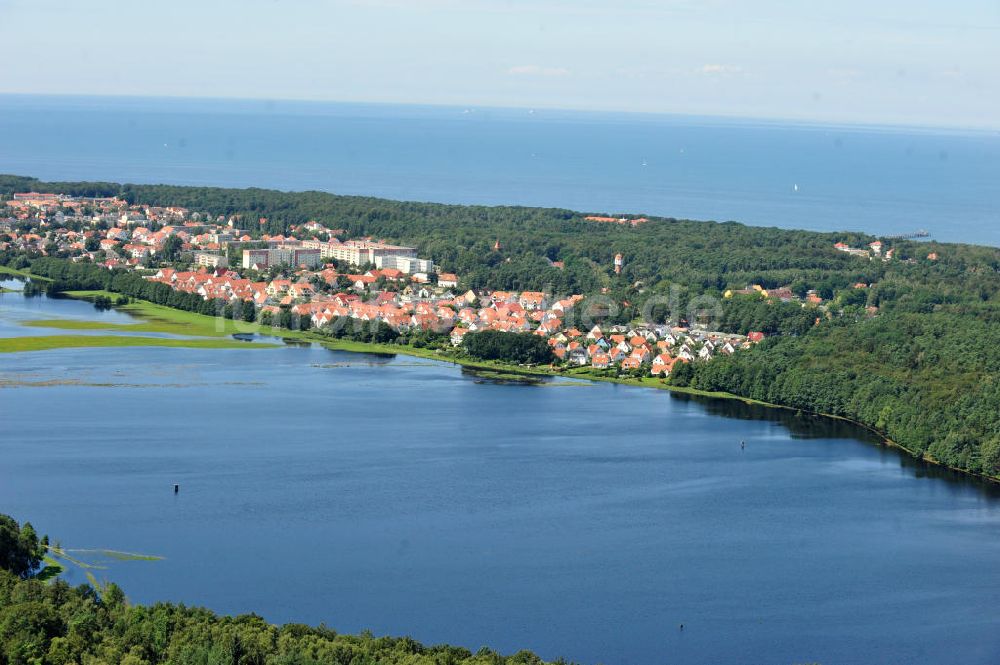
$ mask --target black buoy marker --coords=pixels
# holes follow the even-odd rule
[[[174,484],[173,486],[173,490],[175,494],[179,493],[179,484]]]

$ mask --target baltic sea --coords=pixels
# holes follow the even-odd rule
[[[295,102],[32,96],[0,96],[0,171],[52,180],[92,180],[331,191],[335,193],[448,203],[560,207],[591,212],[645,214],[825,231],[852,230],[888,235],[927,230],[935,240],[1000,245],[1000,133],[884,127],[816,125],[679,116]]]

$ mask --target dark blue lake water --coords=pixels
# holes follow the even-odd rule
[[[926,228],[939,240],[1000,245],[1000,133],[784,124],[693,117],[291,102],[0,96],[0,171],[56,179],[306,189],[448,203],[515,204],[564,207],[593,212],[630,212],[816,230],[852,230],[892,235]]]
[[[732,403],[677,398],[663,392],[604,384],[515,386],[482,383],[449,364],[303,348],[224,350],[113,348],[1,355],[0,360],[0,510],[31,521],[70,548],[108,548],[166,556],[162,562],[117,562],[97,576],[119,582],[134,601],[172,600],[232,613],[255,611],[272,621],[324,622],[339,630],[412,635],[421,641],[534,650],[548,659],[562,656],[584,663],[996,663],[1000,654],[1000,500],[991,488],[910,462],[845,425]],[[32,316],[86,316],[80,303],[40,298],[31,303]],[[26,316],[21,294],[0,294],[0,324],[10,333]]]

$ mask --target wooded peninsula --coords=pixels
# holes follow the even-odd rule
[[[660,379],[668,385],[715,392],[846,418],[870,427],[915,456],[997,480],[1000,474],[1000,248],[876,237],[857,232],[823,233],[663,218],[581,213],[560,209],[442,205],[308,192],[100,183],[48,183],[19,176],[1,176],[0,196],[8,200],[21,191],[51,192],[80,197],[115,197],[133,206],[176,207],[202,212],[210,219],[236,220],[254,242],[268,236],[287,236],[309,225],[355,237],[409,245],[458,277],[455,286],[470,292],[529,291],[553,295],[584,294],[582,306],[601,328],[633,326],[642,317],[688,329],[701,325],[723,334],[761,336],[741,351],[677,364]],[[220,313],[206,298],[175,291],[131,271],[73,258],[56,244],[30,248],[17,245],[15,236],[40,232],[25,219],[13,219],[0,237],[0,265],[54,281],[52,290],[95,289],[205,314]],[[523,344],[486,337],[460,346],[459,352],[529,363],[550,360],[545,349],[530,340]],[[448,347],[447,332],[383,329],[376,326],[358,341]],[[634,376],[624,364],[606,371],[618,376]],[[260,317],[255,313],[226,312],[229,316]]]

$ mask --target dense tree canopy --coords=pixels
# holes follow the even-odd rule
[[[9,572],[21,578],[27,578],[36,572],[46,551],[47,543],[47,538],[39,539],[32,525],[26,522],[23,526],[18,524],[12,517],[0,513],[0,568]]]
[[[470,355],[476,358],[488,360],[499,360],[524,364],[543,364],[551,362],[553,358],[550,348],[544,338],[528,333],[508,333],[492,330],[486,330],[481,332],[467,334],[463,340],[463,345]]]

